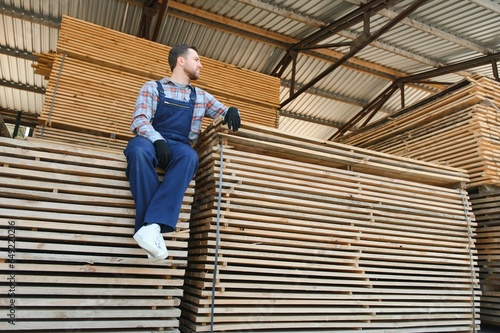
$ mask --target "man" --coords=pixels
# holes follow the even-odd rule
[[[129,181],[136,208],[136,214],[134,238],[140,247],[146,250],[151,261],[158,261],[166,258],[168,253],[162,234],[175,230],[185,192],[198,167],[198,155],[191,146],[197,139],[201,131],[202,120],[205,115],[211,118],[224,117],[223,124],[227,124],[231,130],[236,131],[240,128],[240,117],[238,109],[234,107],[227,108],[210,94],[198,88],[192,86],[190,82],[199,78],[202,65],[196,47],[183,44],[172,48],[167,59],[172,72],[171,78],[164,78],[159,81],[149,81],[144,84],[138,95],[130,128],[136,136],[128,144],[124,152],[127,159],[127,167],[126,174]],[[159,181],[156,171],[156,166],[165,169],[166,173],[163,182]]]

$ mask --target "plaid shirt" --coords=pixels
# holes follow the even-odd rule
[[[184,87],[180,87],[168,78],[164,78],[160,80],[163,86],[165,97],[182,101],[189,102],[191,89],[196,89],[196,98],[189,138],[192,144],[196,141],[201,131],[202,120],[204,116],[214,119],[227,113],[227,108],[210,94],[205,91],[190,85]],[[159,95],[157,85],[155,81],[148,81],[142,87],[137,98],[130,128],[133,133],[146,138],[153,142],[163,138],[153,127],[151,123],[153,117],[156,111],[157,104],[159,101]]]

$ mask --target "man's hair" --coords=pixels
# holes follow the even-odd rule
[[[177,58],[180,56],[185,56],[189,49],[193,49],[194,51],[198,52],[197,48],[195,46],[186,44],[180,44],[173,47],[172,48],[169,53],[168,58],[169,65],[172,71],[173,71],[176,66],[177,62]]]

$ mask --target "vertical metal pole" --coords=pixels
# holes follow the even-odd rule
[[[55,86],[54,91],[52,98],[51,103],[47,120],[47,125],[50,124],[50,119],[51,117],[56,96],[62,70],[64,64],[65,56],[66,58],[66,53],[63,53],[63,54],[60,67],[59,70],[58,75]],[[45,128],[45,124],[44,124],[41,131],[40,138],[43,139],[44,130]]]
[[[215,250],[214,269],[212,285],[211,305],[210,328],[210,333],[213,333],[214,319],[215,297],[215,292],[217,277],[218,262],[218,258],[220,235],[220,213],[222,193],[223,166],[223,149],[222,138],[219,138],[220,150],[220,164],[218,194],[217,210],[216,225],[216,245]]]
[[[22,116],[22,111],[18,111],[17,114],[14,128],[12,136],[12,138],[16,138],[18,134],[19,129]]]
[[[464,210],[464,213],[467,225],[468,241],[468,250],[470,269],[471,282],[472,312],[472,324],[473,332],[475,333],[477,332],[475,323],[476,321],[475,292],[474,294],[474,278],[475,278],[473,258],[472,247],[472,233],[471,228],[470,221],[467,209],[465,197],[463,189],[459,189],[462,198],[462,202]]]

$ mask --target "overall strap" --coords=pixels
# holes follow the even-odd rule
[[[196,87],[192,86],[191,87],[190,99],[189,104],[192,105],[192,106],[194,110],[194,106],[196,99],[196,93],[195,88]]]
[[[157,108],[158,110],[158,106],[162,104],[164,101],[165,96],[164,94],[164,90],[162,85],[160,81],[156,81],[157,86],[159,95],[159,100],[157,103]],[[153,112],[153,115],[151,121],[152,126],[155,122],[154,123],[155,118],[154,116],[155,112]]]
[[[164,99],[164,90],[162,85],[160,81],[156,81],[156,82],[158,89],[160,101],[161,103]]]

